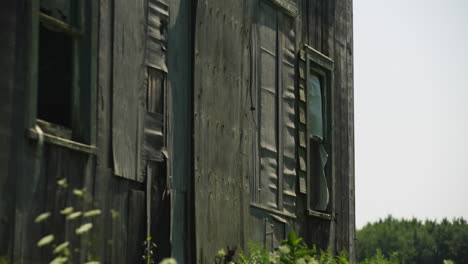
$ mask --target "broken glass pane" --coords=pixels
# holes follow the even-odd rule
[[[326,211],[329,201],[329,194],[328,185],[325,173],[325,167],[328,159],[328,155],[323,145],[317,141],[311,140],[309,154],[310,152],[310,178],[311,198],[310,205],[312,210],[322,211]]]

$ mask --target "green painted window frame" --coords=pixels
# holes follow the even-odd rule
[[[333,181],[334,183],[332,168],[333,159],[332,150],[332,120],[333,116],[332,109],[332,82],[334,66],[333,60],[318,51],[307,45],[304,45],[304,48],[306,60],[306,85],[311,75],[319,76],[321,85],[322,106],[323,140],[311,139],[308,130],[306,134],[307,158],[306,163],[307,161],[307,215],[317,217],[328,220],[332,220],[334,218],[333,214],[334,194]],[[314,141],[319,144],[322,144],[328,155],[327,162],[325,168],[325,174],[328,184],[329,199],[326,211],[319,211],[311,206],[312,193],[313,189],[311,185],[311,180],[312,174],[310,162],[310,149],[311,141]],[[308,89],[306,89],[306,96],[308,99]],[[306,110],[306,115],[309,113]]]
[[[30,7],[31,21],[28,32],[30,40],[27,60],[31,64],[27,79],[27,101],[29,108],[26,124],[29,128],[27,134],[31,139],[37,140],[42,133],[45,142],[82,152],[92,154],[96,154],[96,90],[97,62],[98,2],[91,0],[76,0],[79,4],[71,25],[51,16],[40,12],[40,1],[33,1]],[[38,103],[39,41],[39,28],[41,23],[47,24],[48,27],[53,27],[55,31],[61,32],[73,38],[72,51],[73,68],[72,73],[73,77],[72,81],[71,128],[66,127],[38,119],[37,110]],[[41,128],[39,132],[37,127]]]

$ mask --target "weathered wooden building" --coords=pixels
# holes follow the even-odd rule
[[[27,263],[44,263],[51,258],[51,248],[35,246],[44,234],[55,233],[55,242],[69,240],[82,248],[73,255],[83,261],[89,256],[98,257],[104,263],[140,263],[145,238],[151,235],[158,245],[157,258],[173,255],[181,263],[211,263],[217,249],[228,246],[244,247],[252,239],[274,248],[292,228],[308,242],[337,250],[347,250],[354,258],[354,169],[352,0],[67,0],[3,0],[0,4],[1,53],[0,100],[0,255]],[[93,245],[89,247],[74,231],[79,220],[69,221],[58,212],[68,206],[78,206],[82,198],[73,194],[73,188],[84,189],[95,200],[87,208],[101,208],[103,213],[93,220]],[[35,216],[43,212],[57,212],[44,222],[34,223]],[[58,187],[57,180],[67,178],[69,188]]]

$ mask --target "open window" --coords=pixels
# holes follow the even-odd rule
[[[91,39],[91,26],[89,12],[92,4],[88,1],[81,1],[75,0],[63,1],[41,0],[39,9],[38,50],[38,74],[36,112],[37,123],[45,133],[57,137],[82,143],[91,144],[92,139],[91,124],[93,110],[91,96],[91,72],[92,68]]]
[[[307,157],[307,193],[308,207],[309,211],[328,213],[330,212],[331,189],[332,185],[329,155],[331,151],[331,136],[330,132],[331,114],[330,103],[331,85],[331,72],[333,68],[333,62],[327,57],[306,45],[305,49],[306,61],[306,81],[305,85],[306,95],[306,113],[307,131],[306,135]]]

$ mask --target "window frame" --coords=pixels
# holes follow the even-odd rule
[[[311,207],[312,192],[310,162],[310,148],[311,140],[308,129],[306,127],[306,168],[307,166],[306,183],[307,215],[317,217],[328,220],[334,219],[334,175],[332,170],[333,156],[332,123],[333,117],[332,106],[332,82],[334,66],[333,60],[308,45],[304,44],[303,50],[305,54],[306,67],[305,72],[305,80],[306,86],[311,75],[314,74],[319,77],[321,84],[322,107],[323,137],[322,142],[316,141],[323,145],[328,155],[327,162],[325,168],[325,176],[327,180],[327,186],[329,193],[329,201],[325,212],[316,210]],[[306,98],[308,98],[308,88],[306,88]],[[306,110],[306,120],[308,120],[307,116],[308,112]],[[308,107],[308,101],[305,106]]]
[[[33,1],[30,8],[31,16],[28,33],[31,40],[28,47],[27,61],[31,64],[27,76],[27,93],[28,113],[26,118],[27,136],[34,141],[43,138],[46,143],[65,147],[80,152],[91,154],[96,154],[96,93],[97,59],[98,5],[97,1],[85,0],[79,1],[79,6],[75,12],[76,18],[68,24],[52,16],[42,13],[40,9],[40,1]],[[39,80],[38,76],[39,68],[39,34],[41,23],[51,26],[72,38],[72,76],[71,115],[70,119],[71,123],[70,127],[52,123],[46,120],[39,119],[37,109],[39,103],[38,98]]]

